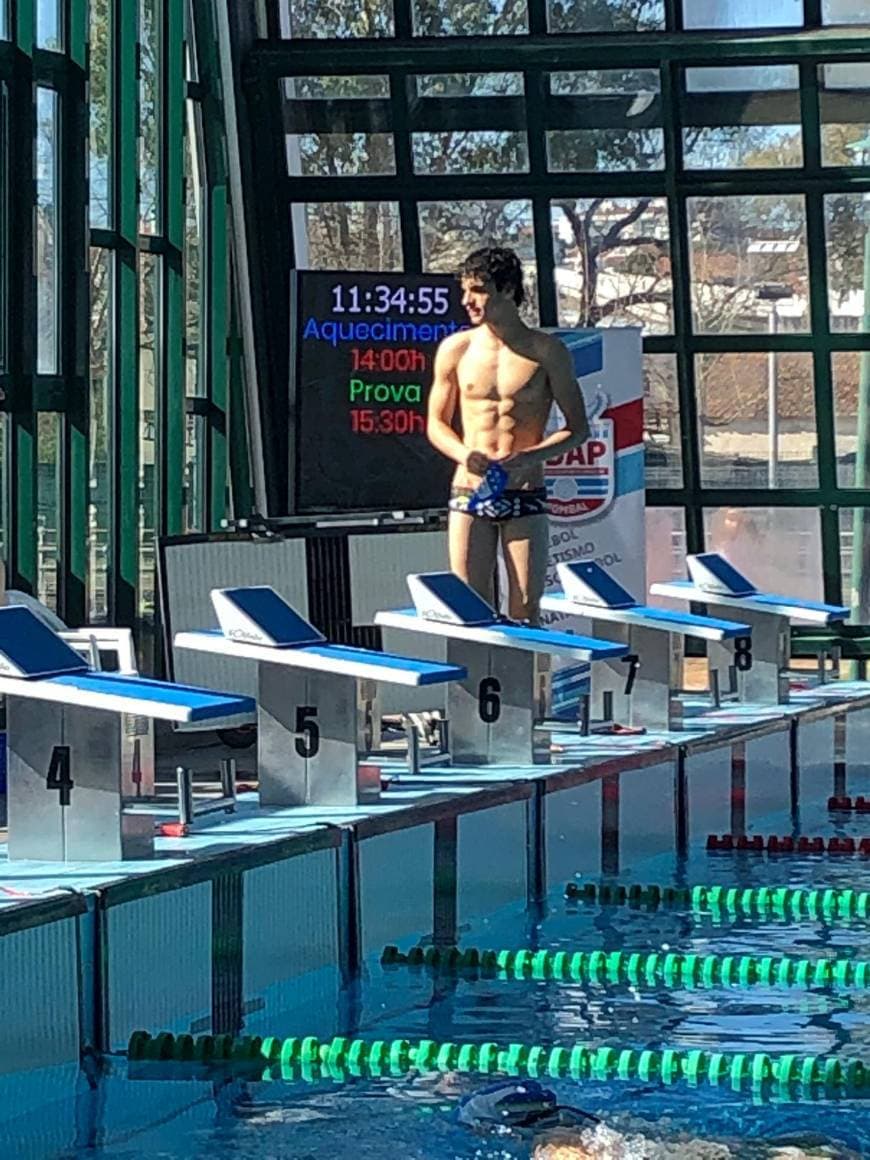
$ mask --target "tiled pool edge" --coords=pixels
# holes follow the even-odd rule
[[[0,959],[7,977],[51,979],[26,1006],[27,1038],[44,1031],[49,1064],[68,1062],[73,1038],[81,1049],[120,1050],[133,1027],[160,1023],[160,1029],[235,1031],[242,1020],[253,1031],[262,1031],[296,985],[312,986],[310,1003],[319,1020],[341,1022],[341,989],[380,942],[416,939],[423,930],[444,943],[455,939],[460,918],[472,919],[491,896],[528,904],[536,901],[570,870],[592,874],[630,871],[632,851],[625,834],[646,843],[645,854],[672,846],[676,858],[698,834],[691,834],[692,759],[782,734],[784,794],[793,797],[800,728],[836,715],[870,709],[870,690],[859,695],[795,708],[769,719],[724,727],[707,736],[674,741],[567,770],[530,769],[526,776],[400,808],[393,811],[315,828],[110,882],[93,889],[71,889],[44,899],[23,900],[0,910]],[[658,831],[644,833],[651,801],[641,802],[632,817],[630,774],[661,769],[647,780],[652,802],[662,802]],[[274,970],[246,950],[262,930],[274,952]],[[7,1053],[25,1031],[13,1009],[7,1027]],[[733,785],[714,768],[708,789],[732,797]],[[566,851],[556,857],[557,827],[569,835]],[[50,1034],[61,1023],[66,1034]]]

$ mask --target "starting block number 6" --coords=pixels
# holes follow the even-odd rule
[[[315,757],[320,747],[320,730],[317,721],[317,708],[313,706],[299,706],[296,710],[295,733],[296,733],[295,746],[296,753],[301,757],[307,759]]]
[[[499,680],[494,677],[485,677],[480,682],[478,692],[478,708],[481,721],[487,724],[493,724],[499,720],[501,709],[501,686]]]

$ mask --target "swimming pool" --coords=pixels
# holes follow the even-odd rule
[[[526,1130],[508,1131],[493,1123],[462,1124],[458,1110],[463,1098],[494,1083],[492,1076],[429,1073],[306,1082],[254,1082],[217,1071],[206,1079],[167,1078],[163,1065],[139,1065],[131,1079],[125,1060],[114,1056],[94,1071],[91,1083],[79,1076],[70,1092],[79,1138],[73,1151],[38,1152],[37,1107],[4,1123],[3,1155],[149,1157],[318,1157],[322,1156],[519,1157],[532,1155],[537,1137]],[[372,948],[359,978],[341,991],[343,1031],[367,1039],[552,1044],[808,1054],[870,1060],[870,992],[852,989],[634,986],[627,983],[590,985],[531,979],[476,978],[433,970],[384,967]],[[771,1142],[805,1146],[810,1155],[866,1155],[870,1149],[870,1100],[816,1090],[784,1094],[699,1085],[544,1078],[560,1103],[596,1114],[627,1140],[613,1156],[769,1156]],[[870,921],[855,919],[830,926],[818,921],[760,921],[727,915],[694,917],[685,909],[637,909],[565,900],[563,884],[556,884],[535,909],[512,901],[484,913],[468,912],[460,925],[459,946],[678,951],[702,954],[870,958]],[[709,854],[694,845],[678,868],[666,854],[649,857],[632,866],[631,880],[657,883],[800,884],[870,888],[870,865],[858,858]],[[318,1004],[324,980],[312,977],[283,991],[284,1010],[270,1009],[267,1029],[256,1009],[245,1017],[245,1032],[280,1035],[324,1031],[329,1020]],[[833,832],[830,820],[820,805],[807,811],[808,832]],[[791,819],[783,813],[768,816],[757,832],[788,833]],[[837,832],[861,834],[861,821],[837,825]],[[421,929],[403,944],[426,943],[433,932]],[[811,1142],[823,1140],[834,1150],[814,1154]]]

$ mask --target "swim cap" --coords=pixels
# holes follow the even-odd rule
[[[466,1097],[460,1102],[457,1112],[458,1123],[479,1130],[499,1126],[517,1129],[543,1129],[556,1126],[590,1126],[601,1122],[595,1116],[575,1108],[559,1105],[555,1093],[535,1080],[499,1082],[479,1090]]]

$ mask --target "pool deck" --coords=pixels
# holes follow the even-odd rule
[[[0,934],[86,911],[88,895],[110,896],[116,902],[156,894],[212,879],[228,867],[249,869],[301,853],[338,846],[344,830],[363,838],[418,826],[438,819],[518,801],[665,763],[683,765],[693,755],[734,746],[842,714],[870,708],[870,682],[833,681],[819,686],[802,680],[792,690],[790,704],[773,706],[727,704],[715,711],[702,699],[684,698],[687,721],[683,731],[619,736],[596,734],[585,737],[555,729],[551,733],[552,760],[549,764],[470,766],[427,765],[417,776],[409,774],[400,759],[381,759],[385,788],[376,806],[260,808],[256,792],[240,792],[235,813],[206,815],[184,838],[156,837],[154,858],[146,861],[63,863],[30,860],[8,861],[5,842],[0,848]]]

